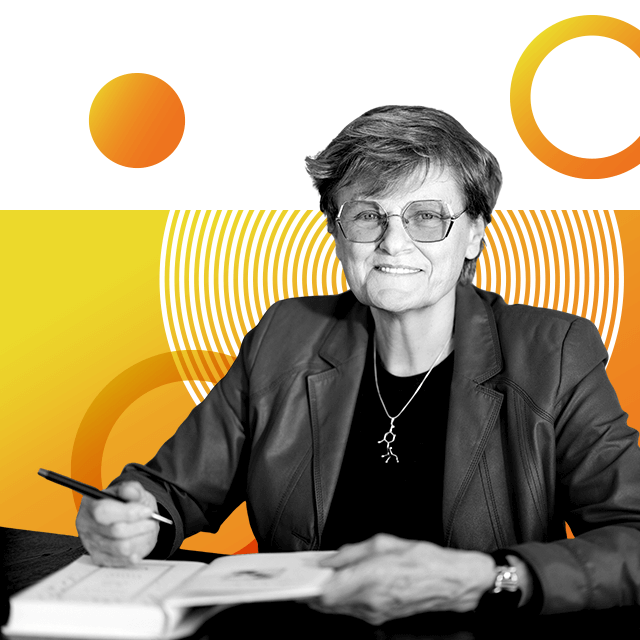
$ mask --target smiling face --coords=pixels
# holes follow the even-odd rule
[[[333,231],[337,255],[342,265],[349,286],[360,302],[371,307],[395,314],[454,304],[455,289],[465,258],[472,259],[479,254],[481,240],[484,234],[484,222],[481,216],[475,220],[464,214],[454,222],[447,238],[439,242],[429,243],[414,242],[405,231],[401,218],[391,217],[385,234],[378,242],[354,243],[346,239],[336,224]],[[373,197],[361,190],[357,183],[338,190],[336,202],[338,208],[345,202],[356,200],[374,200],[380,203],[389,215],[399,214],[407,203],[417,200],[439,199],[448,203],[454,217],[465,208],[465,202],[459,186],[450,170],[446,168],[442,170],[430,170],[425,180],[422,175],[411,175],[392,192],[381,196]]]

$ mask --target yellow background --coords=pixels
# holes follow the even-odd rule
[[[159,260],[168,211],[0,211],[2,245],[0,255],[3,278],[3,311],[0,323],[2,353],[0,419],[3,435],[0,451],[0,526],[75,535],[75,505],[70,492],[37,476],[40,466],[69,476],[73,444],[79,424],[96,395],[119,373],[140,361],[168,350],[160,309],[159,286]],[[102,472],[104,486],[130,461],[146,462],[177,427],[195,404],[179,381],[149,392],[133,403],[115,423],[105,449]],[[215,545],[220,552],[234,552],[252,541],[246,525],[233,527],[233,521],[217,534]]]

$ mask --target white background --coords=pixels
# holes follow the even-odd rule
[[[385,104],[424,104],[449,111],[499,158],[506,181],[497,208],[640,208],[640,167],[618,177],[590,181],[563,176],[539,162],[522,143],[511,119],[509,94],[512,72],[525,47],[542,31],[560,20],[583,14],[609,15],[640,27],[639,1],[435,2],[426,0],[258,1],[28,1],[2,2],[0,17],[0,209],[136,209],[201,208],[316,209],[319,203],[304,169],[304,157],[322,149],[343,126],[369,108]],[[608,39],[592,37],[573,40],[554,50],[540,66],[532,90],[533,111],[544,133],[559,147],[575,155],[594,157],[618,152],[640,135],[640,59],[626,47]],[[128,169],[112,163],[96,149],[89,132],[88,119],[91,102],[104,83],[131,71],[156,75],[174,87],[186,111],[186,130],[180,146],[166,161],[148,169]]]

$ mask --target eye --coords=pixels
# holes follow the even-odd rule
[[[369,210],[362,211],[357,214],[355,219],[367,222],[384,220],[385,215],[375,210],[371,209]]]
[[[426,221],[441,220],[441,216],[437,213],[432,211],[426,210],[420,210],[411,214],[411,219],[419,221]]]

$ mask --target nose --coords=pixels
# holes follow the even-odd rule
[[[414,243],[408,234],[404,226],[401,215],[390,215],[388,218],[388,225],[382,238],[379,243],[379,247],[388,254],[393,255],[414,249]]]

